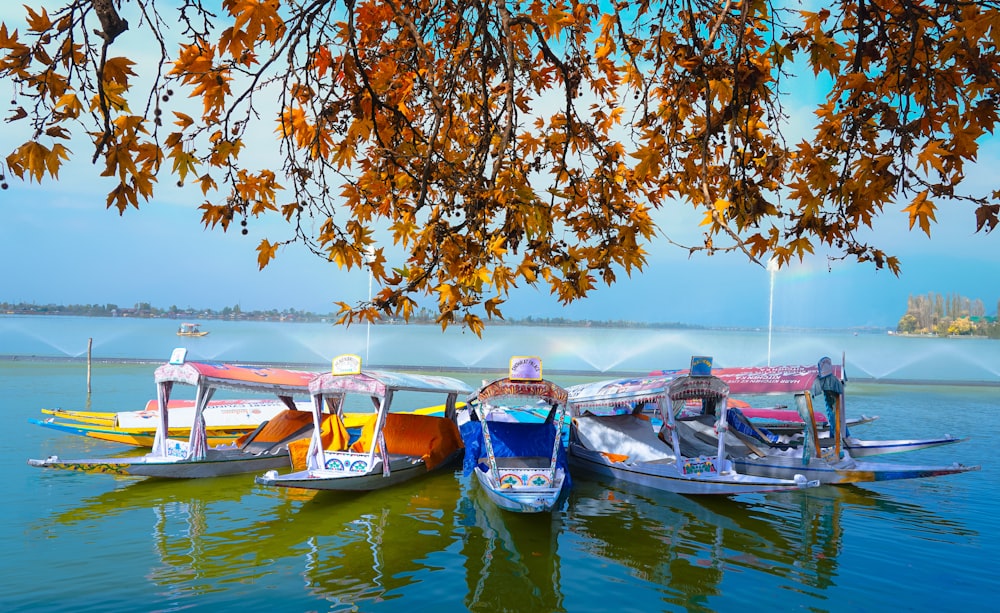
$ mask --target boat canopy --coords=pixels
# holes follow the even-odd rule
[[[309,384],[309,391],[313,396],[324,395],[341,395],[354,393],[383,398],[391,391],[429,392],[451,394],[468,394],[472,389],[465,383],[452,377],[403,373],[375,370],[366,370],[360,373],[344,375],[325,373],[315,377]]]
[[[309,384],[317,376],[314,372],[261,367],[246,366],[212,362],[186,362],[182,364],[164,364],[157,368],[154,375],[156,383],[180,383],[196,386],[200,385],[208,387],[253,392],[271,393],[281,396],[303,395],[309,393]]]
[[[167,408],[174,383],[196,386],[195,413],[188,445],[188,459],[203,459],[207,451],[207,438],[204,411],[217,389],[223,389],[274,394],[290,409],[297,409],[293,397],[308,395],[310,381],[317,376],[313,372],[237,365],[213,362],[185,362],[163,364],[153,373],[157,388],[159,419],[152,450],[153,455],[168,456],[167,435],[169,431],[169,412]]]
[[[682,376],[670,382],[668,389],[669,397],[672,402],[694,399],[719,400],[725,399],[730,391],[730,387],[721,379],[715,376]]]
[[[547,380],[530,381],[526,380],[515,380],[505,377],[491,382],[481,387],[469,397],[469,402],[480,401],[488,404],[503,403],[509,403],[527,408],[534,408],[538,401],[553,402],[563,405],[567,404],[568,395],[566,390],[560,386]]]
[[[620,406],[631,405],[637,402],[642,403],[652,403],[667,395],[670,384],[679,376],[677,372],[669,374],[635,378],[626,378],[582,384],[568,388],[569,403],[575,410],[587,408]]]
[[[721,379],[728,384],[730,393],[736,395],[793,394],[810,390],[820,374],[817,366],[799,366],[786,365],[780,366],[713,368],[712,375]],[[651,375],[675,376],[688,374],[686,370],[679,371],[656,371]],[[835,364],[831,373],[842,381],[843,370],[841,366]]]

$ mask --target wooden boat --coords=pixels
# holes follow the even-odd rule
[[[200,324],[196,323],[182,323],[179,327],[176,334],[182,337],[201,337],[206,336],[209,332],[200,330]]]
[[[730,396],[728,403],[730,408],[737,407],[755,425],[781,435],[789,435],[800,434],[805,431],[806,423],[796,409],[790,409],[787,404],[776,404],[772,406],[752,406],[747,400]],[[849,428],[867,424],[877,420],[878,416],[861,415],[860,417],[845,417],[845,425]],[[743,368],[715,368],[712,373],[725,379],[738,378]],[[830,424],[826,415],[821,411],[814,411],[815,424],[820,431],[829,431]],[[688,374],[687,370],[675,370],[652,371],[649,375],[681,375]],[[839,366],[834,366],[834,373],[843,380],[843,369]],[[700,408],[696,403],[691,405],[694,415]]]
[[[366,491],[384,488],[409,480],[446,465],[461,456],[462,444],[454,419],[457,396],[470,392],[469,385],[451,377],[410,374],[377,370],[363,370],[358,356],[339,356],[334,362],[334,370],[316,377],[310,384],[315,427],[311,438],[290,444],[293,472],[282,474],[274,469],[254,478],[259,485],[320,490]],[[357,439],[352,440],[339,418],[343,415],[345,403],[350,396],[371,400],[375,405]],[[428,394],[445,395],[445,416],[393,411],[393,407],[418,394],[423,398]],[[334,419],[324,426],[324,410],[327,406]]]
[[[569,459],[571,467],[642,486],[682,494],[707,495],[732,495],[757,492],[789,491],[818,486],[819,482],[795,473],[781,477],[749,475],[737,470],[729,457],[725,437],[719,438],[715,446],[701,448],[693,453],[682,445],[680,425],[690,418],[692,400],[701,404],[708,427],[724,432],[727,426],[725,417],[729,388],[725,382],[711,374],[684,375],[673,373],[664,375],[611,380],[568,387],[572,424],[570,432]],[[663,425],[657,434],[645,412],[651,406]],[[622,414],[621,407],[632,409]]]
[[[143,447],[152,447],[158,423],[158,401],[154,399],[147,402],[145,409],[138,411],[106,412],[92,412],[56,409],[41,409],[42,414],[51,416],[43,419],[28,418],[30,423],[62,432],[111,442]],[[205,422],[207,441],[210,446],[231,444],[241,436],[255,430],[263,422],[273,418],[288,407],[276,399],[256,398],[214,400],[208,403],[203,412]],[[195,401],[172,399],[168,405],[171,426],[168,434],[169,438],[189,438],[191,425],[195,415]],[[311,407],[307,401],[296,405],[297,410],[307,410]]]
[[[551,512],[560,502],[571,483],[563,440],[567,409],[567,391],[560,386],[542,378],[542,362],[536,357],[513,357],[508,376],[485,384],[469,397],[466,409],[459,413],[459,425],[466,448],[464,474],[473,473],[489,499],[501,509],[524,513]],[[541,406],[547,410],[544,419],[518,420],[513,414],[530,415]]]
[[[822,436],[816,424],[813,395],[821,375],[819,366],[774,366],[756,368],[722,369],[718,374],[736,394],[793,394],[793,404],[807,425],[804,435],[797,437],[778,437],[742,419],[738,410],[727,411],[730,426],[721,437],[700,419],[683,422],[682,444],[692,452],[715,445],[721,439],[727,439],[737,470],[753,475],[786,478],[793,474],[801,474],[825,484],[853,483],[930,477],[979,470],[980,466],[968,466],[957,463],[949,465],[915,465],[858,461],[857,457],[876,452],[885,453],[952,444],[963,440],[950,436],[918,440],[864,441],[848,436],[844,423],[844,397],[842,385],[838,393],[831,393],[832,428],[828,436]],[[823,376],[839,376],[830,372]]]
[[[772,407],[752,407],[745,403],[746,407],[739,407],[745,416],[755,425],[766,429],[777,434],[799,434],[805,431],[806,424],[796,410],[790,409],[785,405],[780,405]],[[846,418],[845,423],[848,428],[868,424],[876,420],[878,416],[861,415],[860,417]],[[820,412],[814,412],[817,426],[820,431],[828,431],[830,426],[828,418]],[[734,404],[731,397],[730,408]]]
[[[199,478],[238,474],[287,466],[289,462],[288,443],[309,435],[313,426],[310,412],[295,410],[294,397],[308,395],[308,385],[315,375],[311,372],[231,365],[217,363],[172,361],[155,369],[159,406],[157,427],[151,452],[140,456],[64,460],[55,455],[43,460],[29,460],[27,464],[37,467],[112,474],[170,478]],[[269,393],[277,396],[288,408],[229,446],[209,447],[204,412],[214,393],[219,389],[255,393]],[[171,410],[167,410],[171,392],[176,384],[189,385],[196,387],[196,400],[194,420],[188,441],[169,439]]]
[[[52,416],[44,419],[28,418],[30,423],[62,432],[110,442],[142,447],[152,447],[158,421],[157,400],[150,400],[143,411],[115,412],[92,412],[57,409],[42,409],[41,413]],[[287,409],[279,400],[245,398],[241,399],[210,401],[204,411],[207,441],[210,446],[232,444],[242,436],[258,428],[260,424]],[[189,439],[190,425],[193,421],[195,401],[191,400],[170,400],[168,408],[171,412],[169,439]],[[346,428],[362,427],[367,414],[346,413],[343,419]],[[444,404],[418,408],[415,413],[430,414],[443,414]],[[311,411],[311,402],[295,402],[298,411]],[[465,404],[460,402],[458,408]]]

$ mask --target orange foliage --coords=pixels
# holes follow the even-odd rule
[[[152,0],[144,16],[133,2],[117,6],[130,27],[170,43],[159,63],[117,55],[114,33],[97,33],[89,0],[64,0],[58,9],[35,8],[29,0],[22,25],[0,23],[0,76],[14,93],[7,121],[31,126],[32,139],[12,145],[3,165],[14,177],[37,182],[54,177],[74,155],[65,144],[74,136],[88,136],[109,185],[107,204],[120,212],[152,199],[161,174],[203,193],[202,222],[226,230],[234,219],[277,214],[290,225],[287,237],[260,241],[256,251],[261,268],[278,256],[278,247],[297,241],[341,267],[367,266],[381,289],[370,304],[341,304],[341,322],[369,321],[382,315],[407,317],[424,297],[437,306],[441,326],[459,324],[479,333],[517,287],[544,283],[564,304],[586,297],[595,287],[644,268],[649,244],[656,239],[653,211],[665,207],[690,206],[701,212],[703,239],[683,246],[693,252],[743,251],[750,260],[784,263],[824,251],[899,272],[899,259],[858,238],[886,211],[904,211],[909,226],[929,235],[944,202],[968,202],[974,207],[976,231],[992,231],[999,222],[998,193],[977,193],[965,183],[967,168],[998,121],[1000,10],[994,2],[836,0],[818,12],[777,9],[763,0],[617,3],[535,0],[520,5],[459,0],[360,0],[345,6],[289,0],[222,0],[222,16]],[[796,85],[785,71],[795,64],[822,86],[808,139],[789,134],[784,105]],[[375,232],[384,232],[402,256],[390,264]],[[246,151],[264,152],[265,168],[248,168]],[[179,21],[181,34],[158,27]],[[164,111],[174,114],[169,129],[161,122]]]

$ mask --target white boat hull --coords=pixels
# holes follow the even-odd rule
[[[492,478],[490,473],[477,468],[475,472],[477,479],[491,502],[503,510],[520,513],[538,513],[549,512],[555,509],[562,499],[565,481],[565,474],[561,469],[557,470],[554,485],[550,487],[529,487],[525,486],[511,487],[505,487],[499,484]]]
[[[389,464],[390,474],[384,474],[381,461],[377,461],[372,470],[362,473],[354,473],[325,469],[309,469],[283,474],[272,471],[255,477],[255,482],[259,485],[329,491],[372,491],[396,485],[424,475],[429,472],[424,461],[420,458],[409,456],[392,457]],[[445,461],[442,466],[449,465],[451,461]]]
[[[732,495],[748,493],[798,490],[819,485],[817,481],[811,481],[801,475],[779,478],[753,476],[733,471],[725,471],[721,473],[704,473],[696,475],[683,475],[674,461],[638,462],[628,464],[621,462],[613,462],[601,453],[589,450],[576,442],[569,447],[569,462],[571,467],[607,477],[663,491],[691,495]]]
[[[249,473],[280,468],[289,466],[290,462],[287,449],[273,454],[267,453],[255,454],[237,449],[210,449],[204,459],[190,460],[179,458],[148,455],[123,458],[100,458],[77,460],[62,460],[57,456],[52,456],[44,460],[28,460],[28,464],[35,467],[93,473],[115,474],[116,475],[182,479],[215,477]]]
[[[961,442],[968,439],[953,437],[945,434],[945,437],[934,439],[906,440],[863,440],[852,438],[845,439],[844,446],[853,458],[857,458],[927,449]]]
[[[960,464],[933,466],[907,465],[889,463],[859,462],[849,456],[836,462],[813,458],[804,465],[800,454],[788,456],[768,456],[764,458],[737,458],[732,461],[739,471],[751,475],[779,478],[788,478],[793,474],[802,474],[808,479],[818,481],[823,484],[835,484],[858,483],[931,477],[979,470],[980,466],[967,466]]]

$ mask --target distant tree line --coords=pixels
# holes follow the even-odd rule
[[[67,305],[0,302],[0,313],[38,315],[58,315],[100,317],[166,318],[175,319],[211,319],[281,321],[322,321],[335,317],[334,314],[317,314],[292,308],[280,310],[276,309],[251,311],[243,311],[239,305],[227,306],[220,310],[206,309],[180,308],[174,305],[166,309],[156,307],[147,302],[140,302],[131,307],[122,307],[116,304],[73,304]]]
[[[164,310],[147,302],[140,302],[131,307],[122,307],[116,304],[73,304],[67,305],[0,302],[0,314],[85,316],[90,317],[120,317],[219,320],[312,322],[325,321],[335,321],[339,315],[335,313],[319,314],[292,308],[248,311],[241,309],[240,305],[228,306],[220,310],[207,309],[179,308],[175,304]],[[700,329],[705,327],[674,322],[664,323],[637,322],[624,320],[589,320],[583,321],[560,317],[545,317],[529,316],[522,319],[512,318],[494,323],[493,325],[528,325],[552,327],[566,326],[619,327],[685,329]],[[409,319],[411,324],[436,324],[437,312],[422,308]],[[387,320],[379,323],[395,324],[401,321]]]
[[[985,306],[981,299],[972,299],[956,294],[947,295],[931,292],[925,295],[909,296],[907,310],[897,325],[897,331],[903,334],[929,334],[941,336],[984,336],[992,338],[1000,338],[1000,324],[995,317],[987,316]],[[1000,300],[996,308],[1000,311]]]

